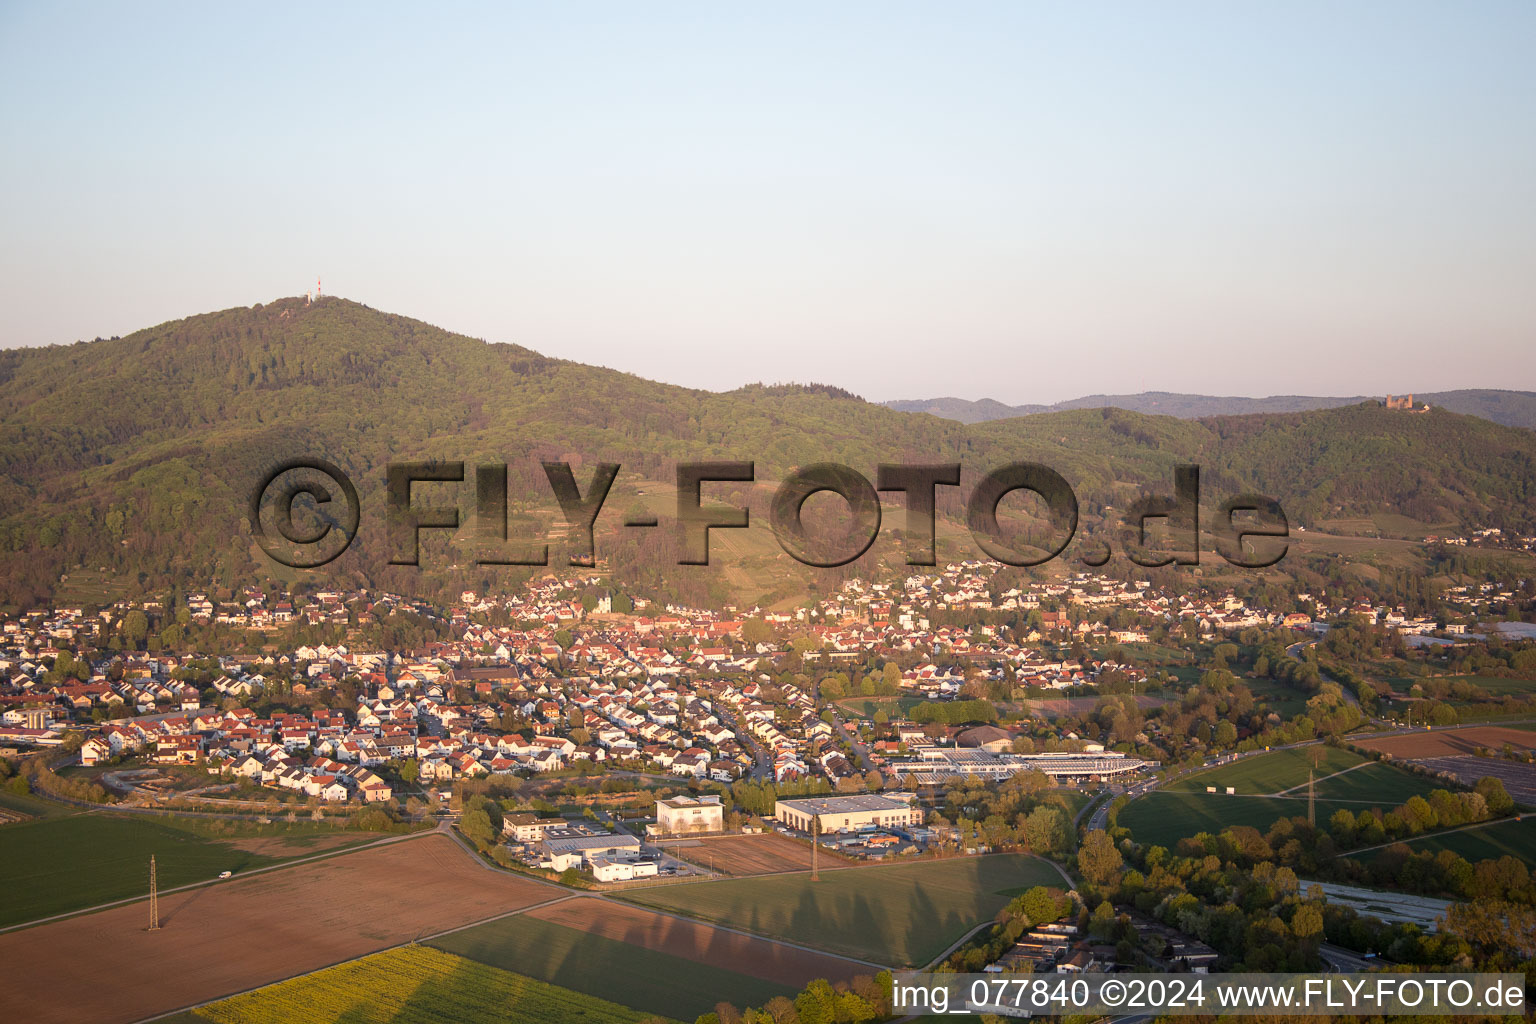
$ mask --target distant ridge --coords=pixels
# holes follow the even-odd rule
[[[973,401],[951,397],[917,400],[900,400],[883,403],[888,407],[902,412],[921,412],[969,424],[994,420],[1077,409],[1111,407],[1144,414],[1173,416],[1184,420],[1217,416],[1299,412],[1343,407],[1383,399],[1382,395],[1335,397],[1283,395],[1257,398],[1161,392],[1146,392],[1133,395],[1093,395],[1049,405],[1026,405],[1012,406],[990,399]],[[1415,393],[1415,400],[1456,413],[1475,416],[1503,425],[1536,429],[1536,393],[1493,389],[1464,389],[1442,392]]]
[[[447,556],[474,539],[432,535],[437,554],[421,570],[393,565],[390,535],[381,522],[389,462],[436,460],[503,463],[530,536],[555,514],[543,460],[567,460],[584,481],[598,459],[624,467],[607,505],[605,562],[614,583],[678,603],[784,596],[814,578],[782,572],[770,537],[731,579],[717,571],[682,572],[662,534],[636,540],[617,523],[682,461],[753,461],[755,486],[721,496],[761,516],[787,468],[834,461],[870,472],[883,463],[964,463],[970,473],[1018,460],[1044,463],[1067,479],[1085,510],[1124,505],[1140,493],[1161,493],[1179,465],[1199,464],[1216,493],[1272,494],[1297,527],[1388,511],[1430,528],[1493,526],[1525,535],[1536,533],[1536,432],[1442,409],[1444,395],[1418,395],[1437,407],[1424,416],[1393,411],[1376,401],[1325,399],[1345,407],[1189,419],[1192,414],[1254,410],[1256,400],[1137,395],[1147,413],[1106,407],[1130,399],[1088,398],[1053,411],[970,424],[868,404],[834,384],[757,384],[726,393],[691,390],[469,337],[340,298],[289,297],[175,320],[108,340],[0,351],[0,605],[23,609],[44,604],[64,584],[96,602],[122,589],[163,595],[183,586],[232,592],[275,571],[245,522],[253,486],[277,463],[301,456],[323,457],[354,481],[366,518],[353,544],[315,579],[380,586],[401,593],[454,595],[484,584],[483,569]],[[1503,415],[1533,396],[1507,392],[1460,392]],[[111,580],[112,592],[79,580]]]

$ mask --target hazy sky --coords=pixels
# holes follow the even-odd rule
[[[499,10],[444,5],[0,4],[0,345],[30,345],[118,334],[189,314],[303,293],[323,273],[326,291],[465,333],[691,386],[725,389],[755,380],[826,380],[875,399],[947,395],[1021,402],[1156,389],[1232,394],[1347,394],[1485,386],[1536,389],[1536,5],[1530,2],[1156,3],[545,4]]]

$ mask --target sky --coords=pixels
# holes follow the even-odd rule
[[[875,400],[949,395],[1020,403],[1153,389],[1235,395],[1345,395],[1476,387],[1536,388],[1536,3],[1248,3],[595,3],[530,5],[0,4],[0,346],[40,345],[121,334],[182,316],[300,294],[314,287],[463,333],[683,385],[720,390],[755,381],[826,381]]]

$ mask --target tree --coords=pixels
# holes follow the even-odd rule
[[[1490,815],[1501,816],[1510,813],[1514,807],[1514,803],[1502,781],[1495,777],[1482,777],[1475,783],[1475,792],[1483,797]]]
[[[407,758],[402,764],[400,770],[400,776],[403,781],[409,784],[415,783],[419,776],[419,763],[416,758]]]
[[[763,620],[759,618],[751,618],[742,624],[741,635],[744,642],[750,645],[754,645],[771,642],[773,638],[772,628]]]
[[[1200,691],[1213,694],[1226,694],[1236,682],[1235,676],[1223,666],[1207,670],[1202,676],[1200,682]]]
[[[1291,930],[1296,937],[1304,942],[1316,942],[1321,941],[1324,925],[1322,910],[1316,904],[1306,903],[1297,909],[1291,921]]]
[[[1085,879],[1097,886],[1109,886],[1123,865],[1123,858],[1111,839],[1103,830],[1093,830],[1086,835],[1078,854],[1078,866]]]
[[[835,1004],[835,1019],[838,1024],[864,1024],[875,1019],[877,1013],[865,998],[853,991],[837,993]]]
[[[502,809],[494,800],[484,794],[478,794],[466,800],[465,807],[466,814],[470,812],[483,812],[486,816],[493,836],[500,834],[504,821]]]
[[[1089,924],[1090,935],[1095,939],[1102,942],[1111,938],[1114,930],[1115,922],[1115,915],[1113,906],[1105,900],[1100,902],[1093,912]]]
[[[1339,847],[1346,847],[1352,844],[1355,838],[1357,821],[1356,816],[1346,809],[1339,809],[1330,817],[1328,826],[1330,833]]]
[[[836,993],[825,979],[815,979],[797,997],[794,1002],[795,1009],[798,1015],[799,1024],[833,1024],[837,1020],[836,1013],[837,1004]]]
[[[776,996],[764,1004],[763,1011],[776,1024],[793,1024],[797,1020],[795,1003],[786,996]]]
[[[1070,906],[1070,898],[1064,894],[1044,886],[1034,886],[1017,899],[1017,909],[1028,921],[1032,927],[1058,920]]]
[[[491,825],[490,818],[483,809],[478,808],[465,813],[461,820],[461,828],[465,835],[481,847],[489,846],[495,838],[496,834]]]
[[[1437,822],[1434,812],[1429,803],[1422,796],[1414,795],[1403,806],[1406,813],[1406,820],[1410,829],[1414,834],[1434,827]]]
[[[1446,913],[1446,930],[1463,938],[1480,952],[1498,962],[1507,970],[1518,970],[1528,966],[1531,959],[1536,956],[1536,909],[1491,899],[1482,899],[1467,903],[1451,904]]]
[[[129,644],[135,648],[142,646],[147,635],[149,626],[147,617],[141,610],[133,609],[123,619],[122,633]]]
[[[1025,835],[1030,851],[1036,853],[1050,853],[1059,851],[1065,848],[1068,836],[1068,826],[1066,815],[1057,807],[1046,805],[1040,805],[1030,812],[1025,821]]]

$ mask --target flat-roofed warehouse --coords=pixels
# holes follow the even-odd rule
[[[822,833],[854,830],[864,826],[881,826],[900,827],[921,825],[924,813],[912,803],[908,794],[892,797],[872,795],[830,796],[775,801],[775,817],[788,826],[809,832],[814,818],[818,821],[817,830]]]

